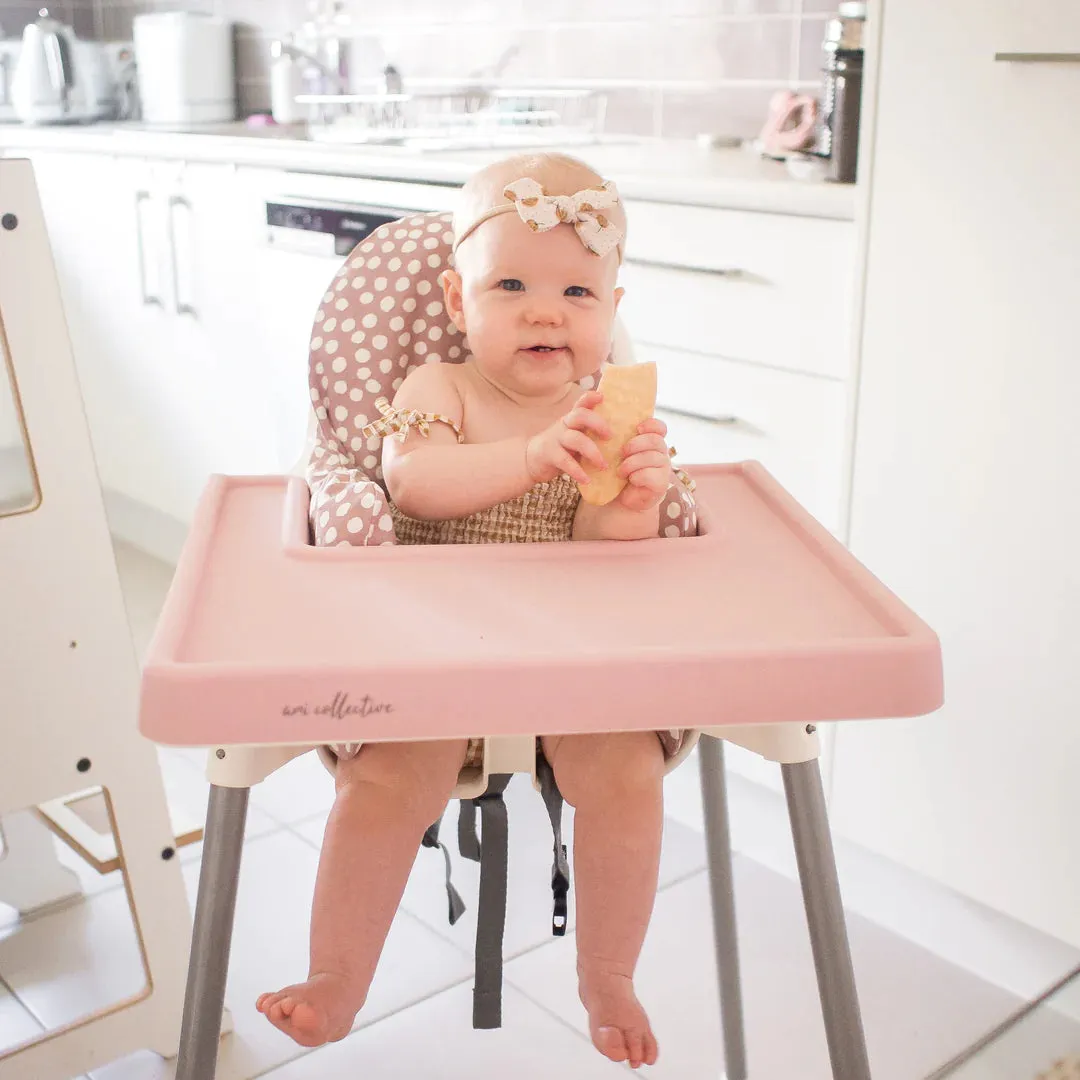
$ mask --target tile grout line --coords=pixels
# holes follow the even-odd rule
[[[804,0],[794,0],[794,18],[790,48],[790,79],[793,84],[799,81],[802,33],[804,27]]]
[[[593,1045],[590,1036],[586,1035],[564,1018],[542,1002],[535,998],[519,984],[508,977],[504,977],[504,985],[511,987],[533,1005],[550,1018],[554,1020],[562,1027],[568,1030],[590,1046]],[[576,937],[576,930],[573,935]]]
[[[41,1017],[34,1010],[28,1002],[22,999],[16,989],[0,974],[0,988],[6,989],[13,1000],[31,1019],[43,1035],[48,1035],[52,1029],[48,1028]],[[0,1063],[3,1059],[3,1051],[0,1051]]]
[[[805,12],[801,3],[791,12],[728,13],[673,15],[658,19],[639,16],[617,18],[546,22],[526,19],[515,22],[509,29],[517,33],[564,31],[573,33],[605,31],[613,28],[655,30],[657,25],[699,28],[726,25],[772,24],[797,23],[801,21],[824,22],[831,16],[826,12]],[[484,20],[450,22],[430,21],[418,28],[414,20],[406,19],[389,20],[356,28],[353,38],[405,30],[417,37],[427,36],[434,37],[442,36],[448,30],[482,27]],[[284,21],[254,24],[243,20],[233,19],[242,33],[253,31],[273,35],[295,28]],[[220,14],[228,17],[228,4],[218,0],[215,6]]]
[[[4,977],[0,972],[0,989],[5,990],[10,996],[31,1018],[43,1031],[47,1031],[37,1016],[19,996],[15,989]]]

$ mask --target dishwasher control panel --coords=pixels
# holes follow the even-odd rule
[[[276,248],[323,256],[345,256],[357,244],[381,226],[396,221],[414,211],[409,209],[310,201],[292,198],[266,202],[267,243]]]

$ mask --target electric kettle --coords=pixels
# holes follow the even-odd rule
[[[78,41],[71,28],[50,17],[43,7],[37,21],[26,26],[11,83],[11,100],[16,117],[26,123],[43,124],[87,121],[115,115],[117,101],[115,81],[111,77],[102,47],[98,43]]]

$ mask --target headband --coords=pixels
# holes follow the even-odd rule
[[[490,208],[469,225],[454,242],[453,252],[482,224],[495,216],[516,210],[523,222],[534,232],[544,232],[561,224],[572,224],[585,247],[598,256],[603,256],[616,248],[621,262],[624,230],[603,212],[617,206],[620,200],[614,184],[606,180],[600,189],[584,189],[571,195],[548,195],[537,181],[531,178],[523,178],[506,186],[502,194],[511,201]]]

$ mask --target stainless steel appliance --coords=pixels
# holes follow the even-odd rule
[[[117,85],[102,43],[78,40],[70,27],[49,16],[47,9],[42,9],[40,17],[26,26],[10,82],[10,99],[15,118],[27,123],[38,124],[84,122],[115,117],[118,108]]]
[[[824,97],[818,141],[815,152],[827,160],[829,166],[827,178],[839,182],[851,183],[856,180],[864,60],[863,37],[868,6],[862,2],[839,3],[837,15],[827,22],[823,45]]]
[[[346,255],[361,241],[382,225],[391,223],[406,215],[409,210],[291,198],[266,202],[267,242],[279,250],[300,252],[306,254],[338,257]]]

